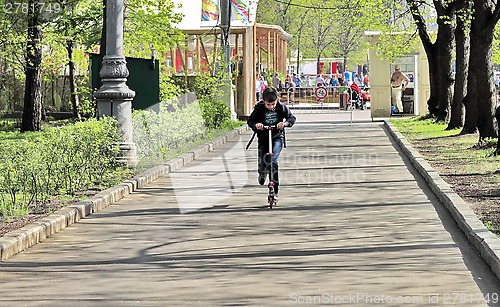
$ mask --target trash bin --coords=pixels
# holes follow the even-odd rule
[[[403,112],[409,114],[413,113],[413,99],[412,101],[411,97],[403,97],[402,101],[403,105]]]
[[[347,93],[341,93],[339,94],[340,102],[340,109],[342,109],[347,110],[349,106],[349,94]]]

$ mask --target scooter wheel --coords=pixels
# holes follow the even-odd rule
[[[268,201],[270,209],[273,209],[274,204],[275,206],[275,201],[274,196],[268,196]]]

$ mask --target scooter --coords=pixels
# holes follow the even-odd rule
[[[268,200],[269,208],[272,209],[274,208],[272,207],[277,205],[277,200],[274,189],[275,184],[272,177],[273,175],[273,166],[272,159],[273,153],[272,134],[272,130],[276,129],[278,128],[275,125],[271,126],[264,126],[263,128],[268,130],[269,134],[269,138],[268,142],[269,146],[269,151],[266,155],[265,159],[267,158],[269,159],[264,161],[269,161],[270,168],[269,172],[268,195]]]

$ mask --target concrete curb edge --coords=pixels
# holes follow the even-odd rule
[[[452,188],[439,176],[438,172],[425,161],[418,151],[414,149],[405,137],[394,127],[390,121],[384,119],[384,125],[388,130],[390,134],[414,166],[427,182],[434,193],[444,205],[472,245],[477,249],[484,260],[489,266],[496,277],[500,280],[500,239],[488,230],[460,196],[454,192]]]
[[[116,202],[127,195],[163,176],[188,164],[248,130],[250,128],[245,124],[238,128],[232,130],[213,141],[209,142],[194,150],[168,161],[167,163],[153,167],[132,178],[98,193],[88,200],[82,201],[72,205],[62,208],[51,214],[33,223],[16,230],[9,232],[0,238],[0,261],[4,261],[36,244],[41,242],[52,235],[88,216]]]

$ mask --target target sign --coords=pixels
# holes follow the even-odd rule
[[[316,88],[314,93],[315,93],[316,98],[321,100],[326,98],[328,94],[328,90],[325,87],[321,86]]]

